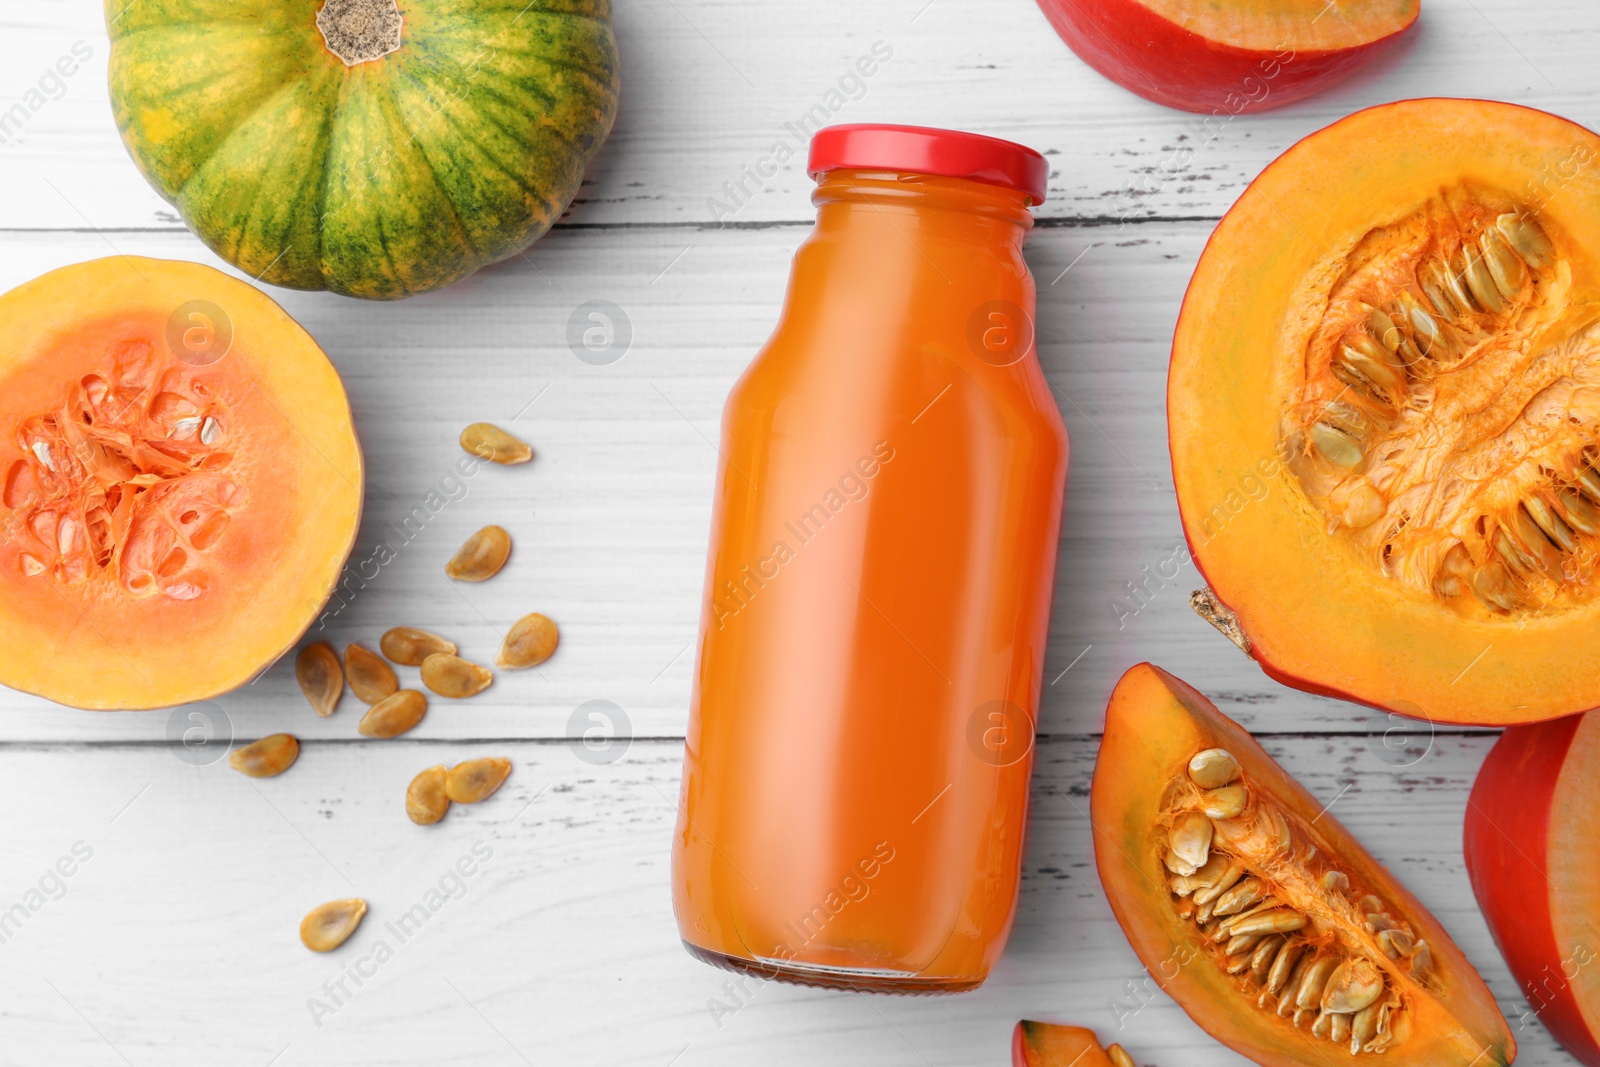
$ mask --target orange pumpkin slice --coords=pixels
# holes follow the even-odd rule
[[[1012,1056],[1013,1067],[1131,1067],[1132,1060],[1117,1044],[1102,1049],[1094,1032],[1086,1028],[1021,1020],[1013,1031]]]
[[[1600,658],[1572,654],[1600,622],[1600,250],[1600,136],[1547,113],[1495,102],[1433,99],[1400,102],[1359,112],[1301,141],[1263,171],[1217,227],[1194,274],[1175,333],[1168,389],[1170,441],[1180,512],[1192,554],[1211,588],[1196,605],[1280,682],[1435,721],[1508,725],[1557,717],[1600,705]]]
[[[98,709],[163,707],[210,698],[246,683],[293,645],[327,602],[354,541],[362,505],[363,465],[343,384],[317,343],[261,291],[205,266],[118,256],[56,270],[0,297],[0,683],[77,707]]]
[[[1433,916],[1245,732],[1190,686],[1152,665],[1142,664],[1125,673],[1111,699],[1090,797],[1097,867],[1114,912],[1152,978],[1210,1035],[1259,1064],[1286,1065],[1382,1056],[1384,1065],[1503,1067],[1513,1061],[1516,1045],[1487,987]]]
[[[1589,1067],[1600,1067],[1600,867],[1595,853],[1595,813],[1600,810],[1600,713],[1505,730],[1486,759],[1474,786],[1465,819],[1465,857],[1475,896],[1517,984],[1544,1025],[1577,1061]]]

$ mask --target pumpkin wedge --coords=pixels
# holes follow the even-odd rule
[[[1323,0],[1039,0],[1041,8],[1067,44],[1091,67],[1129,91],[1167,106],[1222,116],[1270,109],[1303,99],[1347,77],[1411,27],[1418,17],[1419,0],[1345,0],[1333,8]]]
[[[128,150],[146,178],[215,252],[255,279],[296,289],[327,289],[350,296],[388,300],[436,289],[522,251],[546,232],[572,201],[616,114],[620,78],[609,0],[105,0],[113,113]]]
[[[1013,1032],[1012,1055],[1013,1067],[1132,1067],[1131,1057],[1116,1044],[1103,1049],[1093,1031],[1082,1027],[1066,1026],[1023,1020],[1018,1023]]]
[[[362,504],[363,465],[343,384],[317,343],[262,292],[206,266],[117,256],[55,270],[0,297],[0,683],[77,707],[97,709],[162,707],[210,698],[246,683],[294,644],[328,600],[356,536]]]
[[[1490,101],[1409,100],[1362,111],[1307,138],[1266,168],[1217,226],[1193,276],[1175,332],[1168,387],[1170,445],[1180,512],[1192,556],[1211,587],[1195,605],[1278,680],[1435,722],[1502,724],[1543,720],[1600,706],[1600,658],[1573,654],[1600,623],[1600,264],[1600,137],[1547,113]]]
[[[1540,1020],[1575,1059],[1589,1067],[1600,1067],[1600,864],[1595,851],[1595,817],[1600,808],[1600,715],[1592,714],[1507,729],[1487,757],[1473,789],[1464,827],[1466,864],[1479,905],[1511,971]]]
[[[1433,916],[1245,732],[1189,685],[1148,663],[1126,672],[1112,695],[1090,795],[1097,867],[1113,911],[1152,978],[1210,1035],[1257,1063],[1274,1067],[1381,1055],[1384,1065],[1504,1067],[1515,1057],[1515,1042],[1483,981]]]

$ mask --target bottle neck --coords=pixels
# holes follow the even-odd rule
[[[1025,234],[1034,225],[1025,192],[971,180],[902,172],[862,170],[837,170],[822,174],[812,198],[818,210],[817,232],[834,235],[860,228],[876,238],[881,227],[854,227],[853,222],[871,216],[881,221],[901,217],[915,225],[916,233],[925,239],[971,243],[998,251],[1005,249],[1019,254]]]

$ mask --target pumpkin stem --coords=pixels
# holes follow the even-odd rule
[[[395,0],[327,0],[316,16],[317,25],[329,50],[350,67],[380,58],[400,48],[403,19]]]

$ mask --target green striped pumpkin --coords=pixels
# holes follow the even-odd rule
[[[278,285],[378,299],[399,298],[449,285],[483,266],[517,254],[544,234],[575,197],[587,164],[609,133],[616,111],[620,75],[608,0],[325,0],[197,0],[106,0],[113,110],[126,145],[144,175],[216,253],[253,277]]]

